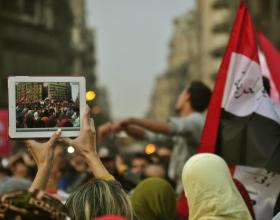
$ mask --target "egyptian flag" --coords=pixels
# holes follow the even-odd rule
[[[220,68],[217,77],[216,83],[210,103],[200,145],[198,149],[199,152],[209,152],[216,153],[223,157],[229,164],[235,164],[263,168],[280,173],[280,118],[278,112],[278,106],[274,104],[266,92],[263,86],[262,78],[258,54],[258,50],[255,38],[253,24],[249,13],[243,1],[242,1],[237,13],[237,16],[232,29],[229,42]]]

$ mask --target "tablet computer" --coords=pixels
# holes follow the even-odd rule
[[[85,77],[43,77],[21,76],[8,77],[9,110],[9,134],[10,138],[40,138],[49,137],[60,127],[62,132],[61,137],[74,137],[79,135],[81,124],[81,114],[86,105],[85,96]]]

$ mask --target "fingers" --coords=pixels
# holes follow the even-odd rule
[[[93,133],[96,133],[95,126],[93,118],[90,118],[90,127]]]
[[[48,142],[49,142],[51,146],[55,145],[56,142],[59,137],[60,137],[61,133],[61,128],[60,128],[54,133],[53,133],[51,137]]]
[[[86,106],[82,117],[82,127],[85,128],[90,128],[90,121],[89,123],[90,115],[90,110],[88,106]]]
[[[73,146],[73,140],[70,138],[60,138],[59,141],[67,145],[72,146]]]

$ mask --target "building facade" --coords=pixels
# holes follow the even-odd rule
[[[161,120],[165,120],[170,116],[175,114],[175,107],[178,96],[189,80],[189,72],[190,68],[194,69],[196,66],[192,66],[190,60],[195,60],[196,52],[196,44],[194,43],[196,40],[195,36],[195,32],[193,28],[194,24],[193,15],[194,17],[194,12],[186,12],[174,20],[174,31],[169,45],[168,66],[166,71],[158,76],[155,83],[153,93],[151,99],[151,104],[147,114],[147,117]]]
[[[45,88],[47,92],[47,98],[48,98],[55,101],[56,102],[70,101],[74,101],[76,100],[72,100],[71,87],[70,83],[66,82],[61,82],[57,83],[48,83],[44,85]]]
[[[7,108],[7,80],[8,76],[17,75],[53,75],[51,76],[62,75],[66,76],[72,72],[71,66],[73,55],[70,43],[71,41],[72,13],[67,0],[56,1],[54,0],[14,0],[12,1],[0,0],[0,87],[1,93],[0,108]]]
[[[27,83],[24,82],[20,83],[16,83],[16,103],[22,102],[27,103],[37,102],[38,101],[43,99],[43,83]]]

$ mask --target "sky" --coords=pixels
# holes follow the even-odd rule
[[[95,32],[96,57],[97,61],[97,77],[100,84],[107,87],[111,106],[111,110],[113,118],[121,118],[135,116],[140,117],[144,117],[148,110],[156,77],[167,69],[167,61],[168,49],[173,30],[173,19],[187,11],[193,8],[194,4],[193,0],[87,0],[87,22],[89,26],[94,28]]]

